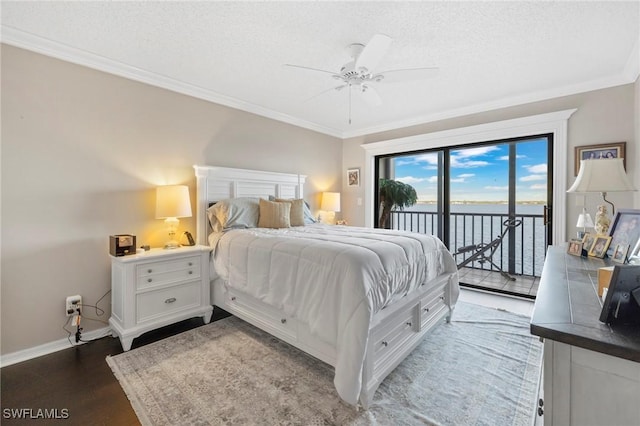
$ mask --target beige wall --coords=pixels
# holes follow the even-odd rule
[[[66,295],[81,294],[87,304],[93,304],[110,289],[109,234],[135,233],[139,244],[161,245],[166,236],[162,221],[154,219],[155,186],[163,184],[189,184],[193,200],[195,192],[194,163],[307,174],[306,197],[317,208],[319,190],[340,190],[342,145],[339,139],[118,77],[2,44],[2,116],[1,194],[2,198],[1,275],[1,353],[5,354],[66,338],[61,328],[65,321],[64,302]],[[195,232],[195,218],[181,220],[180,229]],[[85,331],[105,327],[103,323],[84,320]],[[110,301],[108,296],[100,306],[107,311],[100,319],[108,321]]]
[[[420,125],[402,129],[348,139],[343,142],[343,169],[354,167],[364,168],[365,152],[361,145],[369,143],[504,120],[569,109],[578,108],[568,121],[568,151],[565,158],[558,158],[554,161],[567,161],[567,189],[574,181],[574,146],[623,141],[627,141],[627,172],[636,183],[636,187],[640,189],[640,134],[638,120],[638,96],[640,82],[637,83],[508,108]],[[342,201],[344,218],[352,225],[363,225],[365,220],[365,207],[356,205],[358,197],[364,199],[364,186],[356,187],[348,187],[344,181]],[[567,197],[567,235],[574,235],[575,229],[573,223],[582,207],[575,204],[583,198],[572,194]],[[640,198],[627,193],[608,194],[608,196],[618,208],[640,208]],[[596,206],[603,201],[598,194],[587,195],[586,208],[595,214]]]

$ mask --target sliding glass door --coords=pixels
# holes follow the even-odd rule
[[[535,279],[540,275],[547,243],[551,241],[550,224],[546,219],[550,217],[552,183],[548,165],[552,162],[552,135],[543,135],[523,138],[378,157],[376,174],[378,178],[398,181],[414,187],[418,202],[411,207],[393,209],[390,220],[382,226],[436,235],[455,253],[458,264],[469,260],[460,273],[469,285],[489,288],[510,293],[534,295],[537,288]],[[491,244],[490,249],[477,253]]]

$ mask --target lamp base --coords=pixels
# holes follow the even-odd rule
[[[166,242],[164,246],[164,249],[176,249],[181,247],[181,246],[178,241],[174,240],[172,240],[167,242]]]

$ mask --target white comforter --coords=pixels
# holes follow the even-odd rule
[[[457,269],[454,259],[441,241],[434,236],[396,231],[342,226],[314,225],[276,230],[260,228],[236,230],[210,235],[209,241],[214,248],[214,271],[225,281],[225,285],[246,293],[307,323],[314,335],[335,346],[337,355],[334,383],[339,394],[346,402],[356,405],[362,388],[362,373],[367,344],[368,332],[373,315],[388,304],[444,273],[453,272],[450,304],[454,305],[458,296]]]

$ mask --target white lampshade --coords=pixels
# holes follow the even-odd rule
[[[192,215],[188,186],[184,185],[171,185],[169,186],[161,186],[157,188],[156,201],[156,218],[159,219],[172,218],[191,217]]]
[[[339,212],[341,207],[340,204],[340,193],[336,192],[323,192],[322,195],[321,207],[320,208],[321,210],[326,211]]]
[[[575,182],[567,191],[579,193],[590,192],[599,192],[603,193],[625,191],[634,191],[633,186],[625,172],[623,163],[623,159],[618,158],[614,159],[599,159],[581,160],[579,172]]]
[[[593,228],[594,224],[590,215],[591,214],[585,213],[584,212],[579,215],[578,220],[576,224],[576,227],[581,228]]]

